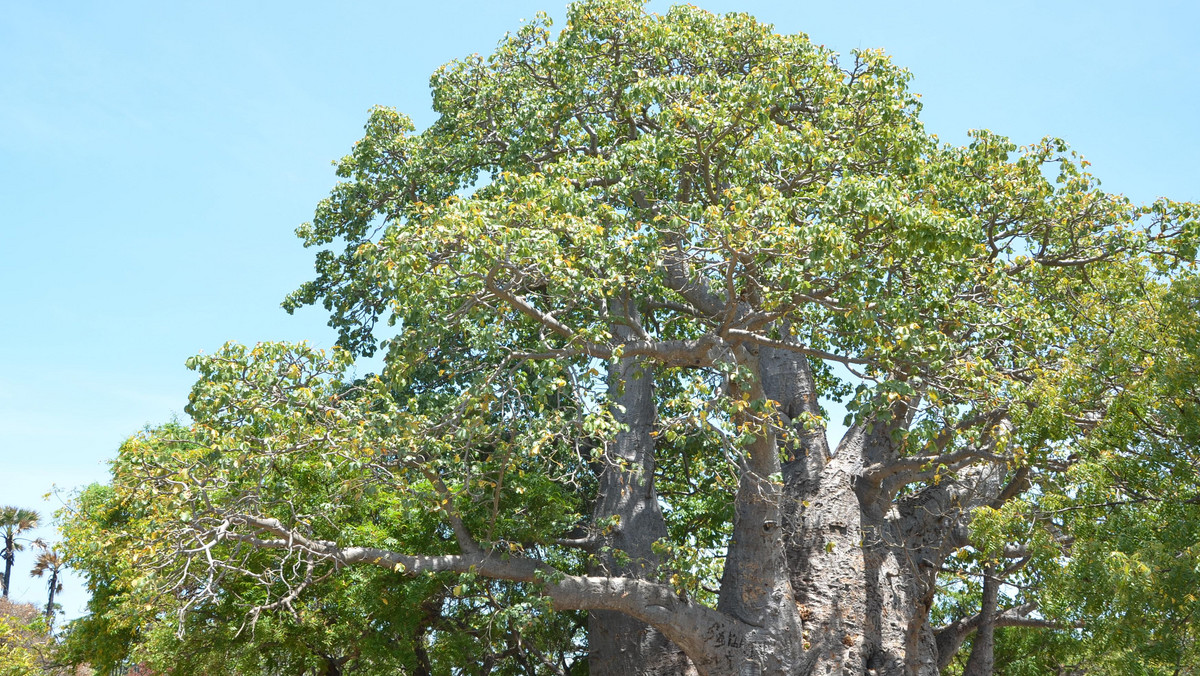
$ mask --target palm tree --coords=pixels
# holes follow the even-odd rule
[[[7,598],[9,594],[12,567],[15,559],[15,552],[24,550],[24,546],[19,543],[17,536],[23,532],[37,527],[41,517],[36,511],[10,506],[0,508],[0,533],[3,537],[4,543],[2,554],[5,564],[2,593],[3,597]]]
[[[45,611],[48,627],[52,630],[54,610],[54,601],[56,594],[62,592],[63,586],[60,580],[60,574],[65,566],[62,556],[55,547],[50,547],[40,540],[35,543],[41,551],[38,556],[34,567],[31,572],[31,577],[41,577],[49,572],[48,590],[49,594]]]

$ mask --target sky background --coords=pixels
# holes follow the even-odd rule
[[[226,341],[303,340],[328,348],[336,337],[315,309],[288,316],[278,303],[311,275],[312,259],[293,234],[335,182],[330,162],[350,150],[372,105],[396,106],[423,127],[432,122],[427,78],[438,65],[474,52],[489,53],[503,34],[543,8],[560,24],[566,7],[546,1],[442,2],[44,2],[0,0],[0,504],[36,508],[49,518],[62,501],[41,497],[54,487],[65,492],[107,477],[105,462],[128,434],[181,414],[193,378],[183,361],[199,351],[211,352]],[[790,2],[701,0],[698,5],[713,12],[746,11],[786,33],[800,32],[844,54],[855,48],[883,48],[914,74],[913,89],[923,95],[926,127],[947,142],[962,143],[969,128],[988,128],[1025,144],[1049,135],[1065,138],[1090,161],[1107,189],[1143,202],[1161,196],[1200,201],[1200,3],[1184,2]],[[13,570],[13,597],[31,601],[44,600],[44,581],[28,577],[34,555],[24,552]],[[69,618],[84,613],[86,590],[71,578],[61,601]],[[649,9],[663,12],[670,3],[654,1]],[[49,526],[32,535],[56,539]]]

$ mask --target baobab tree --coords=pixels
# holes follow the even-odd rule
[[[437,120],[423,132],[393,109],[372,110],[364,137],[337,166],[341,181],[298,234],[316,253],[317,277],[288,298],[287,309],[321,303],[341,338],[328,354],[304,345],[231,346],[189,362],[200,376],[187,408],[195,423],[188,433],[141,434],[123,447],[113,488],[145,513],[146,535],[133,553],[189,612],[219,599],[227,580],[255,581],[265,596],[247,606],[248,616],[293,607],[307,589],[366,565],[392,572],[398,589],[414,579],[443,579],[453,598],[435,612],[452,616],[488,606],[500,630],[555,612],[587,612],[586,654],[592,674],[936,674],[977,631],[968,669],[988,671],[997,626],[1065,627],[1039,609],[1038,587],[1024,581],[1071,554],[1072,536],[1043,501],[1071,496],[1069,473],[1097,433],[1132,423],[1138,413],[1118,404],[1147,374],[1134,347],[1195,257],[1196,206],[1163,199],[1145,207],[1104,191],[1062,140],[1048,139],[1023,148],[982,130],[964,147],[946,146],[924,131],[907,73],[873,50],[841,58],[800,35],[780,35],[743,13],[717,17],[690,6],[654,16],[628,0],[575,3],[557,39],[543,16],[505,39],[493,55],[448,63],[431,79]],[[952,586],[981,585],[982,604],[936,624],[932,612]],[[379,376],[349,377],[353,358],[383,350],[386,367]],[[827,403],[845,399],[847,432],[830,443]],[[499,589],[515,594],[503,610],[483,603]]]

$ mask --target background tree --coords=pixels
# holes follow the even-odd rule
[[[555,610],[588,612],[586,648],[560,636],[595,673],[934,674],[970,643],[970,670],[994,664],[998,628],[1070,626],[1043,613],[1039,582],[1079,544],[1059,512],[1102,435],[1136,419],[1121,396],[1149,382],[1117,320],[1130,305],[1146,311],[1195,256],[1196,206],[1163,200],[1144,207],[1103,191],[1064,142],[1051,138],[1024,148],[983,130],[965,147],[945,146],[923,131],[907,74],[875,51],[844,60],[800,36],[781,36],[746,15],[713,16],[690,6],[651,16],[636,2],[595,0],[574,5],[557,40],[543,17],[503,40],[494,55],[451,63],[431,79],[438,121],[422,133],[391,109],[373,110],[364,137],[339,164],[340,183],[300,234],[317,251],[317,274],[286,305],[324,304],[341,346],[329,355],[302,345],[231,346],[190,362],[200,375],[188,410],[195,421],[186,440],[152,432],[129,441],[117,462],[116,500],[146,509],[147,529],[136,539],[136,561],[189,612],[220,602],[230,585],[252,584],[267,596],[241,599],[249,611],[292,610],[320,586],[364,565],[466,594],[483,580],[517,597],[482,609],[503,626],[513,615],[552,622]],[[848,432],[834,445],[828,441],[822,398],[849,396]],[[387,367],[379,377],[354,378],[347,370],[355,357],[383,348]],[[431,632],[419,645],[445,647],[449,636]],[[453,662],[480,664],[470,651],[452,650]],[[533,670],[565,671],[551,659]]]
[[[60,581],[60,575],[66,566],[57,546],[49,546],[42,542],[38,542],[37,546],[39,550],[34,566],[30,573],[32,577],[47,577],[48,598],[44,611],[48,628],[52,630],[55,610],[55,598],[57,594],[62,592],[62,585]]]
[[[1113,404],[1114,410],[1080,450],[1078,460],[1066,475],[1071,499],[1045,505],[1074,540],[1073,556],[1061,572],[1048,581],[1053,592],[1046,609],[1057,617],[1086,626],[1088,638],[1086,667],[1092,672],[1131,673],[1128,665],[1137,663],[1146,674],[1194,673],[1200,662],[1200,637],[1193,622],[1200,610],[1200,481],[1195,470],[1200,448],[1200,279],[1190,273],[1122,309],[1111,329],[1127,347],[1111,356],[1144,374],[1135,385],[1121,389]]]
[[[44,619],[32,604],[14,603],[6,598],[0,598],[0,676],[33,676],[37,674],[52,673],[47,665],[46,652],[50,638]]]
[[[1069,465],[1049,476],[1037,492],[1024,495],[1020,512],[977,514],[975,541],[994,543],[993,575],[1008,602],[1039,603],[1039,619],[1022,621],[1001,615],[996,623],[996,674],[1088,673],[1093,674],[1183,674],[1200,662],[1194,625],[1200,581],[1196,556],[1200,535],[1192,526],[1200,516],[1200,498],[1193,465],[1200,434],[1200,389],[1199,293],[1194,272],[1178,276],[1169,286],[1144,287],[1113,311],[1106,330],[1108,349],[1094,356],[1115,366],[1105,371],[1140,374],[1136,379],[1107,379],[1114,395],[1107,413],[1088,436],[1072,447]],[[964,579],[986,594],[986,588],[972,579],[982,557],[975,553],[942,580],[948,587]],[[977,592],[945,595],[942,603],[978,604]],[[1039,625],[1075,629],[1061,632],[1028,631]],[[949,670],[949,674],[966,665],[965,654]],[[1020,535],[1035,528],[1042,533],[1038,539]],[[979,616],[958,612],[976,622]]]
[[[19,535],[24,532],[36,528],[41,516],[35,511],[12,506],[6,506],[0,509],[0,534],[3,538],[3,557],[5,566],[3,580],[3,597],[7,598],[9,593],[12,567],[15,561],[16,552],[23,551],[24,547],[20,540]]]

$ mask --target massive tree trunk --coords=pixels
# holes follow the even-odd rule
[[[653,362],[633,357],[622,359],[609,368],[609,386],[614,418],[623,428],[604,452],[599,473],[600,488],[593,512],[594,522],[616,519],[616,523],[601,540],[604,547],[597,552],[590,574],[651,578],[659,562],[653,548],[654,542],[668,534],[653,481],[655,468],[653,427],[656,417]],[[641,621],[619,612],[594,609],[588,616],[589,669],[592,676],[664,675],[693,673],[690,662],[660,631]],[[614,303],[614,311],[634,312],[627,303]]]
[[[813,373],[804,355],[772,347],[741,351],[737,359],[757,376],[753,383],[728,383],[730,397],[767,398],[777,403],[778,429],[747,416],[734,424],[758,431],[743,455],[733,528],[717,610],[737,623],[739,629],[705,635],[706,652],[722,655],[690,663],[657,630],[627,615],[593,610],[589,625],[594,673],[617,674],[713,674],[842,674],[854,676],[937,676],[939,648],[929,621],[937,572],[947,556],[964,543],[970,508],[991,502],[999,494],[1003,468],[984,464],[916,492],[900,494],[908,479],[901,472],[879,471],[901,461],[900,447],[891,432],[908,422],[899,406],[893,410],[892,424],[864,423],[850,429],[831,454],[819,413]],[[623,564],[602,555],[599,573],[648,577],[657,563],[650,546],[665,531],[653,487],[653,383],[637,359],[627,358],[615,365],[612,376],[620,420],[626,426],[608,452],[596,516],[619,515],[622,521],[608,541],[629,556]],[[782,487],[770,478],[781,474]]]
[[[766,347],[762,351],[765,396],[777,402],[782,419],[792,427],[784,449],[784,530],[787,543],[787,566],[804,627],[801,641],[810,667],[802,673],[823,674],[934,676],[938,673],[938,648],[929,621],[938,570],[948,555],[965,543],[968,510],[991,501],[999,494],[1003,468],[985,465],[912,494],[896,497],[904,482],[899,474],[877,479],[868,469],[885,467],[901,458],[891,430],[906,423],[903,410],[893,410],[893,424],[864,423],[849,430],[831,455],[820,416],[813,375],[804,355]]]
[[[880,586],[880,574],[887,564],[884,510],[877,495],[865,489],[860,476],[870,453],[886,453],[880,434],[868,434],[862,426],[850,430],[832,455],[821,422],[813,373],[804,355],[768,347],[763,354],[766,396],[777,402],[784,421],[791,427],[783,473],[786,495],[787,566],[804,626],[801,641],[812,665],[806,673],[866,674],[868,669],[878,669],[884,652],[884,606],[896,614],[908,605],[893,603],[894,589]]]
[[[777,433],[772,416],[760,416],[747,407],[733,416],[734,427],[739,436],[751,435],[752,440],[741,452],[739,485],[735,497],[733,530],[726,556],[717,609],[752,628],[746,633],[744,646],[731,646],[740,649],[743,661],[738,673],[795,673],[803,656],[803,647],[796,641],[803,629],[787,568],[783,522],[783,487],[778,481],[781,471]],[[758,350],[738,349],[737,360],[754,374],[747,383],[728,377],[727,394],[732,400],[755,401],[766,398],[762,375],[767,367]]]
[[[947,556],[964,543],[969,510],[995,497],[1003,470],[989,467],[897,499],[883,486],[874,485],[863,471],[885,446],[886,439],[857,427],[850,430],[820,475],[807,481],[794,476],[787,486],[795,508],[789,521],[789,566],[805,626],[804,644],[813,655],[814,672],[884,676],[937,676],[938,648],[929,622],[938,571]]]

